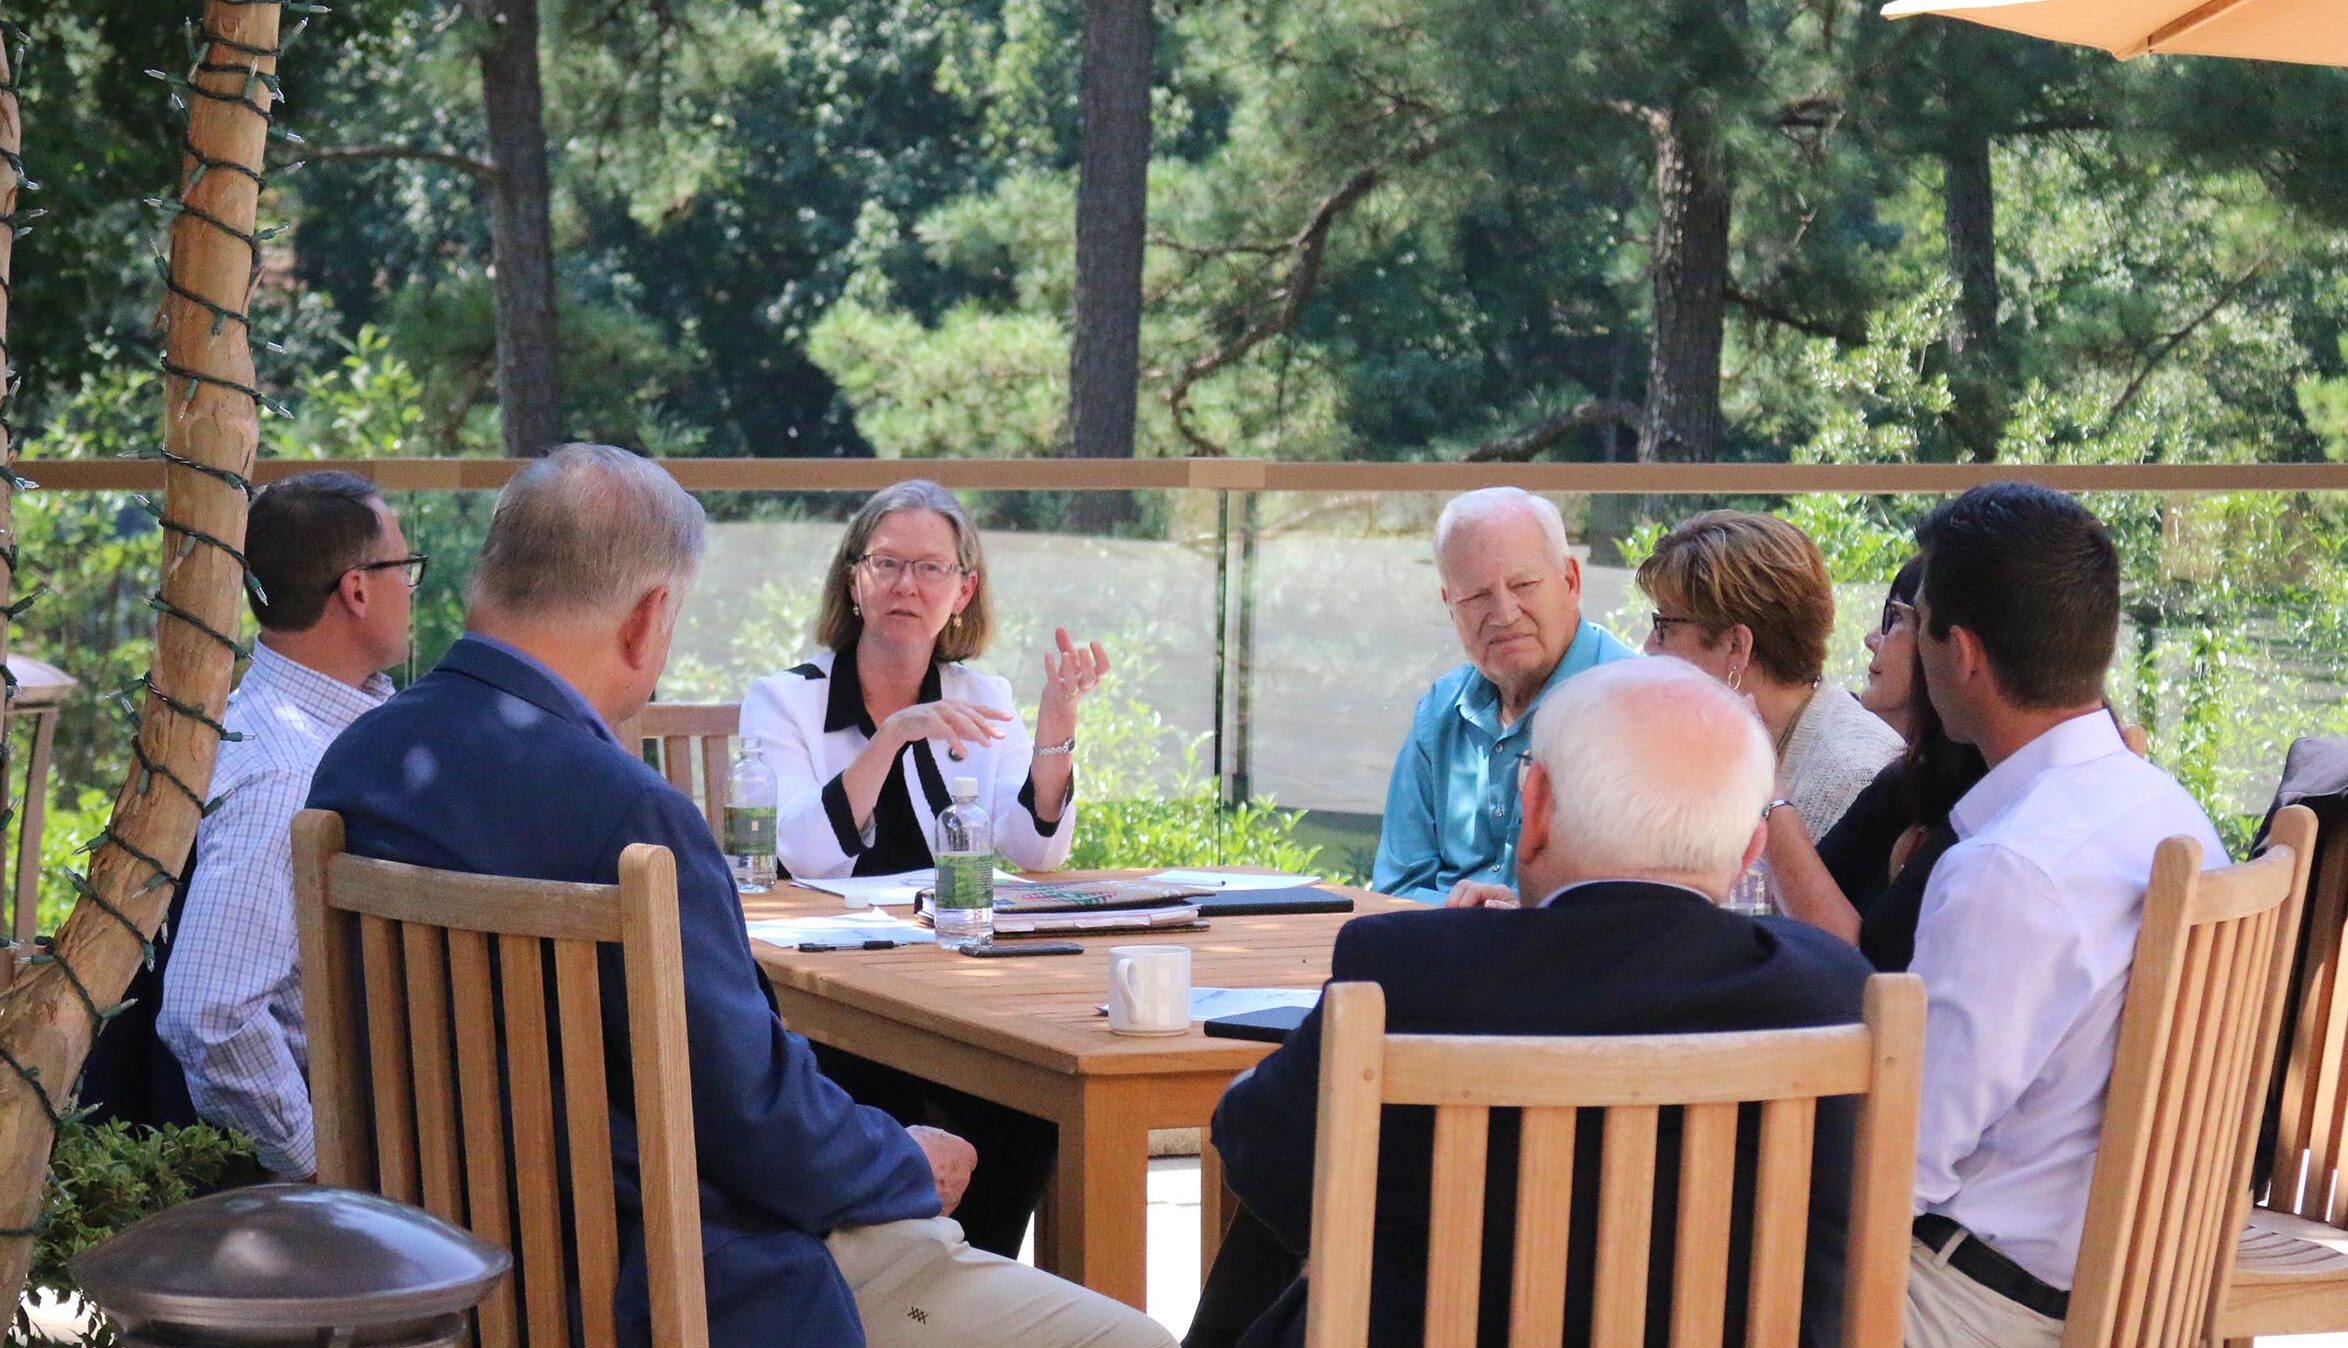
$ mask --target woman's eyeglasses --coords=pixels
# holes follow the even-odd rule
[[[1665,637],[1672,626],[1681,625],[1702,626],[1695,618],[1667,616],[1659,612],[1651,612],[1651,632],[1658,639]]]
[[[417,553],[401,558],[383,560],[359,565],[347,569],[343,574],[348,574],[353,571],[366,572],[395,569],[402,569],[404,582],[410,590],[419,588],[426,572],[429,559],[427,554]],[[339,587],[340,579],[338,575],[334,585]]]
[[[871,578],[883,586],[894,585],[909,572],[920,586],[935,586],[966,573],[968,569],[958,564],[932,560],[913,561],[883,554],[867,553],[858,559],[857,565],[863,567]]]
[[[1913,631],[1916,623],[1916,611],[1913,605],[1896,599],[1887,599],[1883,607],[1879,631],[1884,635],[1888,635],[1897,627],[1905,626]]]

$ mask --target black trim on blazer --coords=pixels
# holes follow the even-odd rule
[[[855,857],[863,853],[866,849],[845,793],[843,775],[835,774],[823,787],[821,795],[827,817],[835,832],[835,837],[845,855]]]
[[[1066,804],[1073,799],[1075,787],[1075,773],[1072,765],[1067,793],[1063,800],[1062,814],[1048,824],[1042,821],[1037,811],[1035,786],[1032,774],[1032,767],[1017,796],[1018,803],[1028,812],[1039,836],[1046,838],[1055,836],[1061,823],[1066,817]]]

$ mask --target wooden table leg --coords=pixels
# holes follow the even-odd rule
[[[1202,1285],[1210,1272],[1224,1237],[1236,1215],[1237,1199],[1225,1182],[1219,1155],[1211,1139],[1202,1131],[1200,1166],[1200,1208],[1201,1242],[1200,1274]]]
[[[1079,1106],[1080,1126],[1061,1130],[1057,1167],[1047,1198],[1053,1217],[1050,1241],[1039,1240],[1038,1265],[1141,1310],[1146,1308],[1147,1281],[1146,1228],[1148,1142],[1147,1081],[1137,1077],[1086,1077]]]

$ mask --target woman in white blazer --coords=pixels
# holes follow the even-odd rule
[[[757,738],[778,783],[777,857],[788,874],[803,878],[895,873],[930,866],[935,817],[950,804],[950,778],[972,776],[994,827],[995,847],[1014,867],[1033,870],[1058,868],[1068,856],[1074,827],[1075,710],[1109,667],[1099,643],[1080,647],[1059,629],[1056,654],[1045,654],[1045,684],[1033,736],[1019,723],[1008,681],[964,666],[987,647],[992,625],[985,564],[976,529],[957,500],[937,484],[916,479],[875,494],[851,520],[826,576],[815,638],[824,649],[811,661],[755,682],[743,700],[740,735]],[[825,1073],[861,1103],[883,1109],[915,1131],[926,1149],[962,1145],[929,1136],[940,1127],[976,1149],[978,1165],[953,1213],[972,1246],[1015,1259],[1055,1159],[1056,1131],[1048,1122],[820,1045],[816,1054]]]
[[[980,538],[957,499],[935,483],[915,479],[880,491],[853,517],[825,579],[814,660],[755,681],[742,703],[740,735],[759,739],[763,757],[778,778],[777,852],[782,868],[801,879],[896,873],[930,866],[935,818],[951,804],[950,779],[974,776],[1001,855],[1020,870],[1050,870],[1064,863],[1073,840],[1075,719],[1078,702],[1095,688],[1109,664],[1098,641],[1081,648],[1059,629],[1057,654],[1045,654],[1045,683],[1032,739],[1017,717],[1009,681],[962,664],[984,652],[993,631]]]

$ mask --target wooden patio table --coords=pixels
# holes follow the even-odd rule
[[[1081,955],[979,960],[927,945],[872,951],[803,952],[754,941],[753,952],[775,988],[786,1025],[813,1040],[1055,1122],[1059,1130],[1058,1162],[1037,1221],[1037,1265],[1142,1309],[1146,1290],[1146,1181],[1150,1130],[1205,1127],[1225,1085],[1268,1053],[1269,1044],[1205,1036],[1195,1025],[1184,1035],[1152,1038],[1115,1035],[1095,1008],[1107,1000],[1109,948],[1132,943],[1189,946],[1194,987],[1317,987],[1328,978],[1336,930],[1354,916],[1419,906],[1365,891],[1329,886],[1356,901],[1354,913],[1218,917],[1206,931],[1081,936]],[[742,896],[751,920],[842,912],[840,898],[783,884],[767,895]],[[1220,1173],[1212,1146],[1202,1147],[1202,1276],[1227,1224]],[[1070,878],[1141,873],[1075,872]]]

